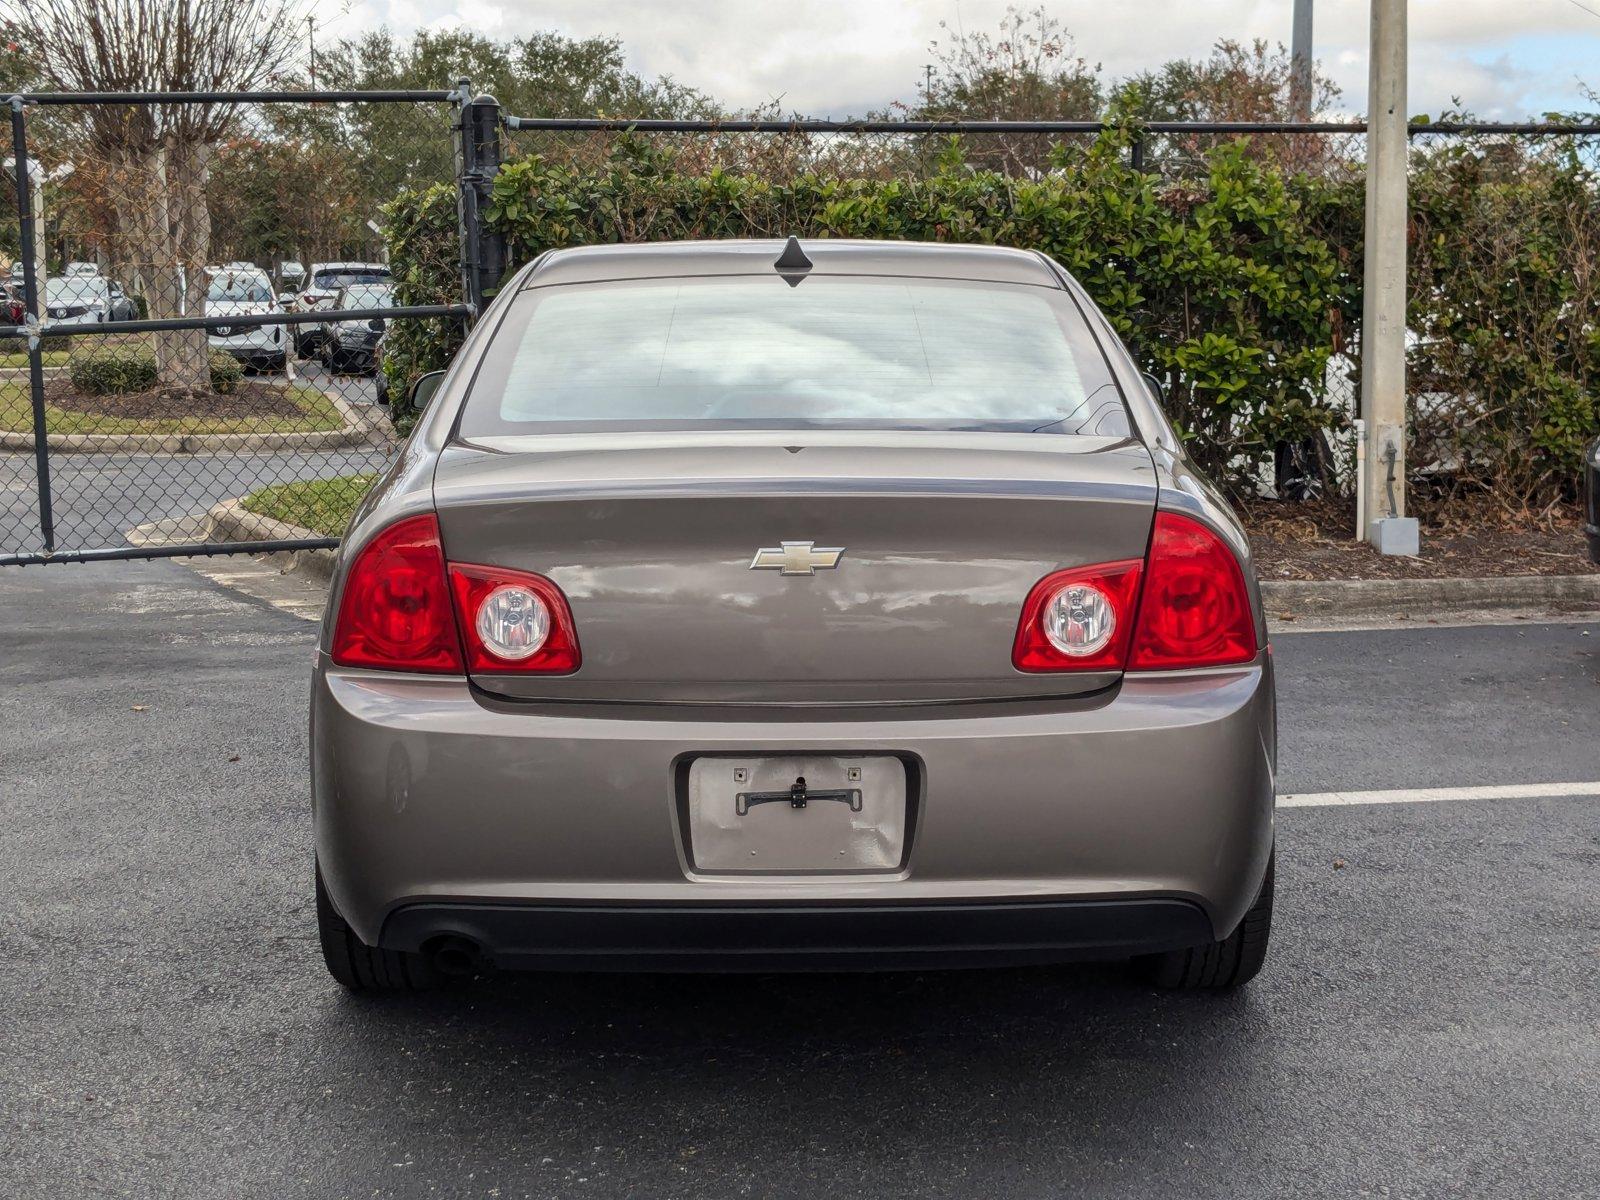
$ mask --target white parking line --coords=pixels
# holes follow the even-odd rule
[[[1389,804],[1474,800],[1510,800],[1555,797],[1600,796],[1600,781],[1543,784],[1505,785],[1290,794],[1277,797],[1278,807],[1300,807]]]

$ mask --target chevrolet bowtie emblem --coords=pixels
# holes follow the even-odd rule
[[[777,570],[784,575],[812,575],[818,570],[836,568],[845,548],[816,548],[813,541],[784,541],[777,547],[764,547],[757,551],[750,565],[750,570]]]

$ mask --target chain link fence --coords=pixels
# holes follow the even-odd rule
[[[438,362],[509,265],[550,246],[592,240],[783,235],[792,232],[1030,242],[1063,222],[1018,211],[1020,186],[1080,171],[1093,154],[1113,154],[1128,180],[1149,180],[1180,227],[1193,208],[1219,198],[1212,172],[1219,155],[1237,154],[1280,180],[1303,228],[1332,254],[1331,277],[1319,281],[1313,332],[1271,332],[1254,351],[1281,360],[1317,342],[1315,376],[1280,371],[1261,393],[1276,404],[1285,378],[1312,417],[1273,425],[1245,414],[1210,431],[1251,495],[1350,495],[1354,476],[1350,423],[1358,412],[1365,137],[1360,123],[1161,123],[1115,128],[1094,122],[569,119],[508,116],[463,84],[441,92],[19,97],[11,105],[13,145],[0,243],[12,260],[0,323],[0,564],[334,545],[353,506],[398,446],[382,364],[403,382]],[[1595,198],[1600,126],[1434,124],[1412,127],[1411,456],[1425,488],[1496,487],[1529,495],[1562,458],[1539,450],[1549,415],[1535,400],[1568,391],[1567,441],[1594,427],[1592,359],[1581,347],[1600,305]],[[934,206],[949,198],[933,184],[965,174],[1003,180],[993,208],[953,216],[869,208],[883,194],[920,188]],[[541,166],[522,221],[486,215],[501,167]],[[1168,339],[1159,297],[1128,300],[1117,313],[1130,338]],[[1202,414],[1209,402],[1192,384],[1206,368],[1167,360],[1161,383]],[[1160,274],[1151,249],[1132,251],[1089,290]],[[1043,246],[1077,253],[1080,276],[1098,270],[1094,245]],[[584,189],[608,175],[627,177],[606,195]]]
[[[397,306],[383,229],[386,206],[399,192],[432,182],[454,184],[461,175],[457,132],[466,92],[38,95],[12,99],[6,214],[0,240],[9,260],[0,327],[0,562],[20,563],[334,545],[355,503],[398,448],[382,368],[385,340],[405,322],[469,317],[464,287],[423,306]]]

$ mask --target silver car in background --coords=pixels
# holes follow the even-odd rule
[[[384,284],[353,284],[340,288],[328,312],[329,320],[320,327],[320,343],[323,363],[331,373],[372,374],[376,371],[378,346],[385,328],[385,318],[365,316],[349,320],[341,314],[350,311],[368,311],[393,308],[393,286]]]
[[[1153,389],[1079,285],[1043,254],[989,247],[792,239],[583,248],[547,253],[508,280],[442,380],[403,453],[358,511],[343,543],[314,670],[312,779],[320,940],[330,973],[351,989],[408,989],[484,969],[878,969],[1118,958],[1167,987],[1230,987],[1252,978],[1266,955],[1273,891],[1275,724],[1272,663],[1246,541],[1229,508],[1188,463]]]

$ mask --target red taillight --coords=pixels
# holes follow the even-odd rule
[[[581,657],[572,615],[564,594],[554,582],[540,575],[498,567],[451,563],[448,571],[465,647],[469,672],[567,674],[579,669]]]
[[[1034,585],[1023,606],[1013,650],[1013,666],[1029,673],[1086,670],[1170,670],[1250,662],[1257,653],[1255,624],[1242,570],[1234,554],[1214,531],[1191,517],[1160,511],[1155,517],[1148,557],[1053,572]]]
[[[1234,664],[1252,660],[1257,652],[1255,624],[1243,573],[1234,554],[1216,533],[1196,519],[1170,512],[1156,513],[1136,631],[1128,661],[1128,670],[1164,670]]]
[[[1025,602],[1013,648],[1013,664],[1019,671],[1122,670],[1132,629],[1143,562],[1137,559],[1057,571],[1035,583]]]
[[[347,574],[332,641],[332,658],[337,665],[459,675],[463,670],[461,649],[451,604],[437,519],[432,513],[403,519],[379,533],[360,552]]]

